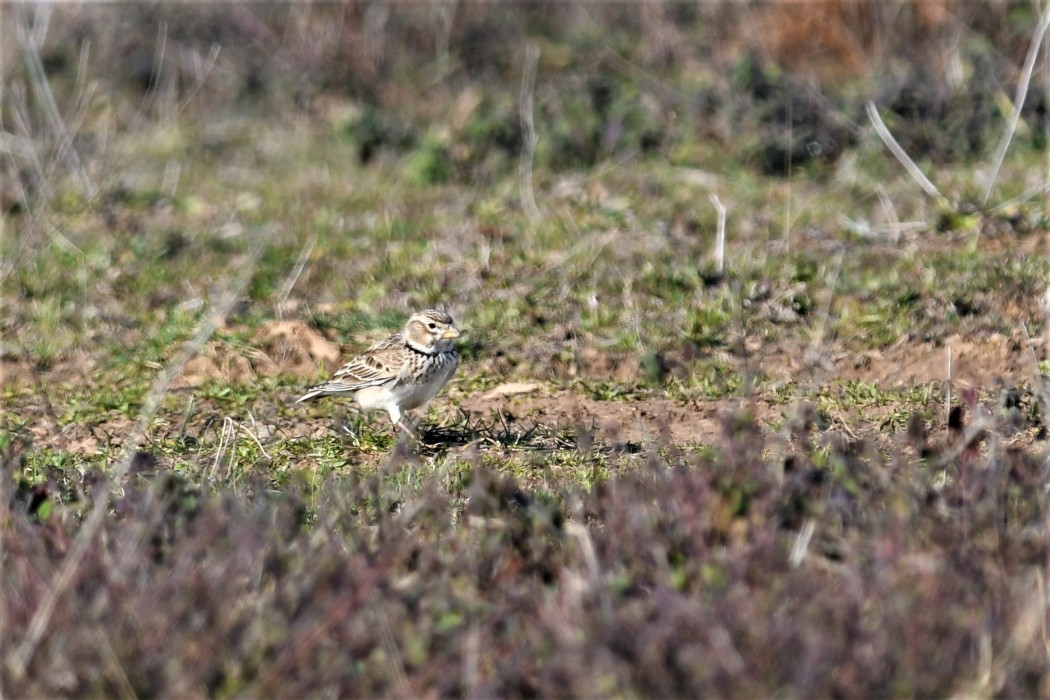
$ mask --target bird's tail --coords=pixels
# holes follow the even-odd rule
[[[325,393],[325,385],[319,385],[312,388],[305,394],[294,402],[296,404],[305,402],[324,395]]]

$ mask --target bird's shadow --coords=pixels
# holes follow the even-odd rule
[[[487,417],[483,417],[461,410],[454,420],[438,424],[421,424],[416,426],[417,441],[421,449],[436,450],[463,447],[471,444],[508,449],[535,450],[567,449],[576,445],[576,429],[537,423],[523,424],[499,411]]]
[[[473,445],[483,448],[522,451],[551,451],[569,449],[586,449],[593,444],[594,426],[580,425],[550,424],[533,422],[523,423],[501,411],[485,416],[471,414],[460,409],[458,417],[450,422],[432,425],[423,424],[416,427],[418,451],[423,454],[437,454],[443,451]],[[612,452],[631,453],[640,451],[640,446],[633,443],[621,443],[611,448]]]
[[[433,424],[422,422],[415,424],[411,435],[401,432],[390,446],[390,450],[430,457],[440,455],[448,451],[474,446],[480,449],[532,452],[551,452],[559,450],[578,450],[589,451],[593,449],[611,454],[634,454],[641,451],[641,445],[633,442],[617,442],[609,445],[595,440],[595,425],[580,424],[524,422],[501,411],[483,416],[459,409],[459,414],[440,423]],[[361,447],[366,428],[367,418],[357,413],[345,416],[341,423],[337,422],[338,430],[357,447]]]

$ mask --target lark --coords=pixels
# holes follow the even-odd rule
[[[386,410],[396,434],[398,426],[407,432],[413,432],[404,421],[403,412],[417,408],[429,402],[451,378],[458,365],[458,356],[452,341],[461,335],[449,314],[437,310],[425,310],[413,314],[401,331],[379,342],[348,362],[327,381],[312,388],[295,403],[299,403],[325,396],[350,396],[365,410]]]

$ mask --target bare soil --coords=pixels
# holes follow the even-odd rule
[[[660,441],[681,445],[717,443],[726,417],[745,409],[762,425],[778,424],[789,409],[783,400],[758,393],[747,399],[676,401],[647,392],[603,401],[573,390],[555,376],[553,381],[538,380],[504,384],[488,392],[468,392],[455,383],[435,402],[439,410],[452,405],[480,420],[500,419],[509,425],[583,429],[607,444],[639,444]],[[736,360],[740,368],[814,389],[831,380],[862,380],[882,388],[946,382],[950,357],[953,389],[1011,387],[1037,376],[1035,357],[1046,356],[1046,338],[1025,339],[1020,329],[1011,336],[963,337],[955,334],[940,342],[903,342],[883,350],[853,353],[836,344],[817,353],[793,340],[763,345],[745,361]],[[305,387],[324,372],[333,370],[348,351],[300,321],[274,321],[260,328],[250,342],[238,347],[212,340],[171,385],[176,396],[212,381],[235,383],[282,375],[299,378]],[[30,388],[36,395],[26,406],[26,426],[38,445],[55,447],[76,454],[93,454],[102,445],[117,446],[130,427],[130,420],[116,412],[57,430],[62,407],[52,407],[46,387],[90,376],[97,363],[89,353],[77,353],[42,367],[14,358],[0,358],[0,383]],[[587,381],[609,381],[629,385],[639,378],[638,359],[587,348],[578,352],[574,372]],[[255,410],[253,415],[288,438],[324,435],[346,412],[333,406],[329,420],[304,415],[291,422],[277,410],[294,399],[291,392],[278,392],[271,410]],[[847,432],[879,419],[875,408],[858,421],[855,415],[831,416]],[[475,371],[500,375],[499,359],[482,361]],[[161,435],[181,428],[175,425],[153,426]],[[215,419],[205,412],[194,421]]]

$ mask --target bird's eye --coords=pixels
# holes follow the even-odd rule
[[[435,323],[431,322],[428,323],[428,327],[430,330],[434,330],[436,327]]]

